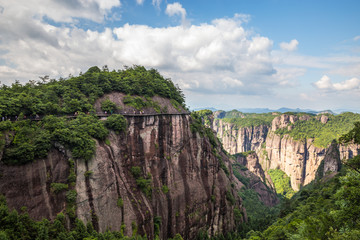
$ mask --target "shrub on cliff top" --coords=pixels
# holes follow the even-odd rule
[[[116,104],[110,100],[109,99],[105,99],[105,100],[101,102],[101,107],[102,111],[106,111],[107,113],[111,113],[116,111],[118,108]]]
[[[85,73],[79,76],[56,80],[52,79],[47,82],[39,81],[40,82],[30,81],[26,85],[22,85],[18,82],[13,83],[10,87],[5,85],[0,87],[0,117],[13,117],[18,116],[22,113],[26,116],[44,115],[53,114],[67,114],[81,111],[84,112],[90,112],[94,110],[93,105],[95,100],[106,94],[114,91],[132,95],[151,97],[156,95],[173,100],[172,103],[185,107],[185,100],[182,91],[169,79],[164,78],[157,70],[153,69],[148,70],[141,66],[134,66],[124,70],[112,71],[105,69],[101,70],[97,67],[92,67]]]
[[[125,130],[127,125],[127,122],[124,116],[119,114],[115,114],[108,117],[105,121],[105,126],[109,129],[111,129],[119,133]]]

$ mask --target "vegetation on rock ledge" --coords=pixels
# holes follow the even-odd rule
[[[333,141],[331,140],[337,139],[352,129],[353,125],[356,121],[360,121],[360,114],[348,112],[333,116],[335,115],[326,115],[330,118],[326,124],[320,122],[316,117],[317,116],[313,116],[308,120],[304,121],[300,120],[291,125],[291,129],[285,128],[278,129],[275,133],[279,135],[283,135],[287,134],[296,140],[302,140],[312,138],[310,139],[314,139],[313,145],[319,147],[326,147]]]
[[[243,113],[236,110],[231,110],[233,111],[226,112],[224,118],[223,116],[222,121],[227,122],[233,124],[238,128],[243,127],[247,127],[265,125],[270,126],[272,121],[276,116],[271,113],[263,113],[259,114],[255,113]]]

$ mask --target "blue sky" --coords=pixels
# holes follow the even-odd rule
[[[78,74],[95,65],[101,66],[108,65],[110,69],[119,69],[126,65],[138,64],[150,68],[157,68],[164,76],[169,77],[182,88],[186,96],[187,103],[191,108],[210,107],[224,109],[264,107],[276,109],[281,107],[323,109],[345,109],[360,111],[360,5],[360,1],[354,0],[211,0],[176,1],[154,0],[68,0],[64,1],[34,0],[18,0],[17,2],[0,0],[0,81],[5,84],[11,84],[16,79],[24,82],[46,75],[55,78]]]

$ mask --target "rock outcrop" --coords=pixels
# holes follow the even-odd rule
[[[336,141],[333,141],[329,147],[326,152],[326,154],[322,162],[317,171],[317,177],[321,178],[325,176],[329,173],[335,173],[339,171],[341,166],[340,155],[338,147]]]
[[[212,127],[217,133],[218,138],[222,141],[225,150],[232,154],[242,152],[246,152],[251,150],[256,152],[260,159],[260,163],[264,170],[278,168],[285,172],[290,177],[293,190],[299,190],[301,186],[308,184],[315,179],[317,170],[326,155],[327,157],[327,169],[330,171],[338,171],[338,167],[337,163],[342,159],[352,158],[360,153],[360,146],[352,144],[344,145],[335,144],[325,148],[321,148],[314,146],[312,139],[300,141],[295,140],[288,135],[281,136],[276,134],[275,131],[282,128],[292,129],[294,123],[298,121],[307,121],[312,118],[307,114],[299,116],[295,115],[283,114],[274,118],[272,122],[271,127],[263,125],[252,127],[238,127],[234,124],[225,122],[221,119],[213,119]],[[320,115],[315,118],[322,123],[326,125],[329,119],[326,115]],[[339,154],[327,154],[330,148],[336,148]],[[259,176],[258,172],[254,173]]]
[[[262,151],[262,155],[261,163],[264,169],[274,169],[278,168],[285,172],[290,177],[292,188],[296,191],[300,189],[300,186],[308,184],[315,179],[316,171],[325,155],[325,149],[315,147],[312,143],[312,139],[309,139],[303,142],[294,140],[288,135],[282,137],[272,132],[270,132],[267,137],[265,148]]]
[[[240,153],[238,152],[256,151],[260,149],[262,144],[265,142],[267,134],[269,129],[267,125],[263,125],[252,127],[247,127],[239,128],[235,125],[231,123],[226,122],[220,119],[215,119],[212,123],[212,129],[217,133],[217,137],[221,140],[224,148],[231,154]]]
[[[238,172],[248,179],[249,179],[249,184],[248,188],[253,190],[258,193],[259,200],[263,202],[266,206],[274,206],[280,202],[277,196],[271,179],[269,175],[264,172],[261,165],[260,166],[259,160],[257,154],[254,152],[246,156],[240,155],[236,156],[236,162],[246,167],[248,170]]]
[[[218,146],[215,151],[208,139],[190,131],[191,120],[190,115],[174,115],[136,116],[127,118],[128,127],[126,132],[119,134],[111,132],[106,142],[97,141],[95,155],[90,161],[76,160],[73,167],[76,174],[76,183],[68,188],[76,191],[76,216],[86,223],[91,221],[97,231],[120,230],[123,224],[126,235],[131,235],[135,228],[140,235],[146,234],[149,239],[154,239],[154,218],[161,219],[159,237],[164,240],[179,233],[186,239],[194,239],[199,230],[207,231],[209,235],[231,231],[235,228],[234,208],[240,209],[246,219],[246,213],[236,192],[241,185],[232,174],[230,161]],[[70,168],[69,161],[71,154],[60,147],[51,150],[48,157],[23,166],[12,166],[0,165],[0,193],[5,195],[10,208],[20,210],[24,205],[32,218],[39,219],[45,218],[52,219],[59,213],[68,211],[68,189],[56,191],[52,187],[52,183],[68,183]],[[134,168],[141,170],[137,175],[132,172]],[[227,175],[224,171],[224,167],[230,171]]]

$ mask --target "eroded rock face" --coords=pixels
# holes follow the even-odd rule
[[[241,200],[237,194],[237,187],[241,185],[231,173],[231,165],[229,160],[218,146],[216,156],[209,141],[198,134],[190,131],[190,116],[186,115],[146,116],[127,117],[128,127],[126,132],[119,135],[112,132],[108,138],[109,142],[97,142],[95,156],[88,162],[80,160],[75,161],[76,183],[74,188],[77,192],[76,207],[76,216],[85,222],[92,222],[95,228],[100,231],[110,230],[120,230],[122,224],[125,224],[125,233],[130,236],[136,227],[141,235],[146,234],[150,239],[154,238],[154,217],[161,217],[160,234],[160,239],[167,239],[179,233],[186,239],[193,239],[200,229],[207,231],[210,235],[234,230],[235,225],[233,212],[234,208],[240,209],[246,218],[246,212],[241,205]],[[50,186],[52,182],[66,183],[69,174],[68,153],[52,149],[47,159],[39,160],[33,163],[21,166],[0,166],[2,176],[0,184],[0,193],[5,195],[11,208],[19,209],[23,206],[27,206],[30,216],[38,219],[45,218],[53,219],[59,213],[65,211],[66,207],[65,191],[56,194],[51,191]],[[141,179],[150,179],[150,194],[146,194],[141,189]],[[228,177],[219,165],[219,156],[230,173]],[[140,175],[136,177],[131,172],[132,167],[139,167],[141,171]],[[233,195],[233,203],[229,199],[229,195]],[[235,185],[231,186],[232,181]]]
[[[324,157],[325,153],[325,149],[315,147],[312,143],[311,138],[304,142],[293,140],[290,136],[286,135],[282,137],[272,132],[270,132],[267,137],[265,150],[265,156],[262,157],[261,164],[266,169],[273,169],[278,168],[285,172],[290,178],[292,187],[295,191],[299,190],[301,185],[306,185],[315,179],[316,171]]]
[[[231,154],[233,154],[241,152],[245,152],[253,150],[254,151],[258,150],[265,141],[269,129],[268,126],[263,125],[259,126],[239,128],[235,125],[230,123],[225,122],[220,119],[215,119],[212,125],[212,129],[217,133],[217,137],[221,140],[224,148]]]
[[[57,214],[65,210],[66,206],[65,191],[56,192],[51,187],[51,183],[66,183],[69,171],[69,166],[66,158],[62,153],[54,149],[49,152],[47,159],[38,160],[32,163],[20,166],[6,166],[0,161],[0,193],[4,195],[7,199],[8,206],[12,209],[14,208],[20,210],[24,205],[27,209],[27,212],[34,218],[37,220],[41,220],[43,218],[54,219]]]
[[[287,135],[282,136],[275,134],[275,131],[282,128],[292,129],[294,123],[298,121],[309,121],[311,116],[303,115],[299,117],[294,115],[283,114],[274,118],[272,122],[271,128],[265,126],[261,126],[246,128],[237,128],[232,124],[224,122],[220,119],[214,119],[212,127],[217,133],[217,135],[223,143],[224,149],[232,154],[254,150],[260,158],[260,162],[264,170],[278,168],[285,172],[291,179],[292,189],[299,190],[300,186],[308,184],[315,179],[317,170],[330,147],[324,148],[314,147],[312,138],[305,141],[298,141],[293,139]],[[342,145],[337,144],[336,147],[339,151],[339,155],[332,155],[332,160],[327,159],[327,169],[330,171],[338,171],[338,167],[336,163],[341,159],[348,159],[360,154],[360,146],[352,144]],[[328,123],[328,117],[325,115],[320,115],[316,118],[324,124]],[[256,175],[260,176],[258,172],[254,169]]]
[[[341,160],[353,158],[355,156],[359,155],[360,153],[360,145],[356,144],[348,144],[344,145],[340,145],[339,147],[339,151],[340,157]]]
[[[338,172],[340,169],[341,164],[340,159],[340,155],[337,143],[335,142],[337,141],[333,141],[327,150],[323,162],[324,160],[324,166],[323,173],[324,175],[330,172]]]
[[[278,129],[287,127],[289,123],[295,123],[299,118],[297,116],[284,114],[283,115],[276,117],[273,119],[272,124],[271,130],[274,131],[276,131]]]
[[[259,200],[263,202],[266,206],[274,206],[279,203],[279,200],[274,189],[272,185],[271,177],[267,176],[263,170],[261,165],[260,165],[258,157],[256,153],[252,153],[245,157],[240,155],[236,157],[236,162],[248,168],[248,170],[244,171],[239,171],[239,173],[250,180],[248,188],[252,189],[258,193]]]

